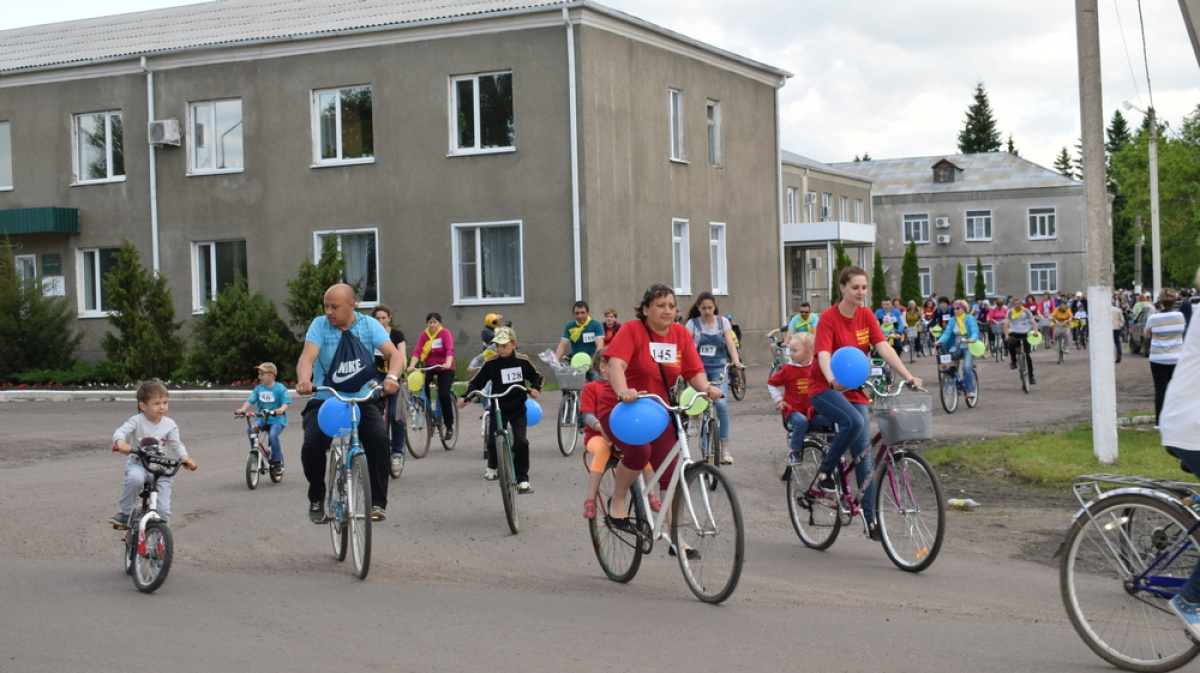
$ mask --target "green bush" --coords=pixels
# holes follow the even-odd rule
[[[119,382],[142,380],[156,377],[169,379],[183,362],[184,342],[176,333],[182,323],[175,321],[175,307],[170,294],[166,277],[141,267],[139,254],[136,247],[124,239],[117,254],[115,267],[106,274],[105,281],[108,288],[111,311],[107,319],[119,332],[106,332],[100,343],[112,365],[117,369]]]
[[[26,371],[69,366],[75,361],[73,355],[82,338],[82,332],[76,329],[76,317],[66,297],[48,297],[43,294],[40,281],[36,278],[22,279],[18,277],[11,245],[6,240],[0,257],[0,381],[15,380],[15,376]]]
[[[206,304],[204,313],[197,318],[183,378],[224,383],[254,378],[254,366],[265,361],[274,362],[279,369],[279,380],[294,380],[296,364],[302,344],[295,339],[287,325],[279,315],[275,304],[260,291],[250,295],[246,278],[238,278],[236,282],[222,290],[214,300]]]
[[[289,296],[284,305],[290,316],[288,324],[299,329],[298,339],[303,339],[312,320],[324,314],[323,298],[326,290],[333,285],[344,281],[345,258],[338,247],[338,239],[333,235],[325,238],[320,260],[315,264],[306,259],[302,262],[296,278],[287,281],[288,292]]]

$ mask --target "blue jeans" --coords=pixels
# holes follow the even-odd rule
[[[973,363],[975,356],[965,347],[959,349],[953,353],[954,360],[961,360],[960,372],[965,384],[967,393],[971,394],[976,392],[976,388],[973,369]]]
[[[870,420],[868,404],[862,403],[852,403],[841,393],[831,388],[809,398],[815,410],[822,416],[838,426],[839,431],[835,436],[820,469],[827,474],[833,474],[843,455],[849,450],[852,458],[857,459],[856,476],[857,485],[862,489],[860,502],[867,520],[874,521],[874,485],[871,479],[873,460],[868,448],[870,443]]]
[[[1185,583],[1178,592],[1183,599],[1191,603],[1200,603],[1200,563],[1198,563]],[[1191,451],[1176,449],[1175,452],[1184,465],[1188,467],[1194,474],[1200,474],[1200,451]]]
[[[792,430],[789,446],[789,451],[798,453],[802,450],[804,438],[807,433],[810,424],[827,425],[831,425],[824,418],[818,415],[813,418],[811,422],[806,416],[798,412],[791,412],[787,418],[787,422],[791,426]]]
[[[719,424],[719,436],[722,443],[728,442],[730,422],[728,408],[728,398],[729,392],[728,381],[726,380],[719,385],[723,394],[722,398],[714,402]],[[710,382],[718,380],[725,376],[725,367],[716,369],[706,370],[706,376]]]
[[[268,423],[269,436],[271,455],[271,462],[282,462],[282,449],[279,440],[280,434],[286,426],[279,424],[272,424]],[[251,447],[253,447],[253,435],[259,427],[259,423],[255,423],[251,428],[248,428],[247,433],[251,440]]]

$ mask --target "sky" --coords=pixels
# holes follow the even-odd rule
[[[780,93],[781,140],[783,149],[825,162],[849,161],[864,153],[875,159],[954,154],[976,84],[982,81],[1004,142],[1010,135],[1020,156],[1049,168],[1065,146],[1073,156],[1080,137],[1075,5],[1068,0],[1008,0],[1004,2],[970,2],[962,0],[841,0],[837,2],[781,0],[600,0],[603,4],[696,39],[792,73]],[[1142,113],[1121,107],[1124,100],[1145,111],[1153,103],[1161,121],[1177,130],[1200,103],[1200,70],[1176,0],[1098,0],[1105,125],[1119,109],[1133,128],[1142,123]],[[187,4],[186,0],[53,0],[41,3],[11,3],[0,16],[1,29]]]

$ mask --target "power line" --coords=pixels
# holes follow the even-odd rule
[[[1154,107],[1149,67],[1148,63],[1147,46],[1145,35],[1145,25],[1142,13],[1142,5],[1141,0],[1138,0],[1138,14],[1141,33],[1143,52],[1143,56],[1146,73],[1148,96],[1151,111],[1153,111]]]
[[[1117,21],[1118,27],[1130,72],[1131,81],[1135,90],[1136,97],[1139,103],[1141,102],[1140,93],[1134,68],[1130,54],[1119,10],[1119,0],[1113,0],[1114,6],[1114,10]]]

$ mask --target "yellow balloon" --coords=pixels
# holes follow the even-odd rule
[[[687,408],[687,415],[696,416],[702,414],[708,406],[708,397],[702,396],[695,390],[689,386],[680,394],[680,406]]]
[[[415,392],[419,391],[423,388],[425,380],[424,372],[419,371],[415,371],[407,375],[407,384],[410,391]]]

